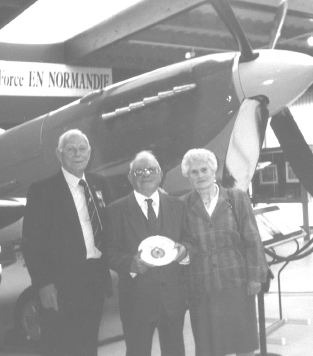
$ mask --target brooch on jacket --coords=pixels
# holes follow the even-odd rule
[[[103,199],[102,192],[103,191],[95,191],[97,199],[98,199],[99,206],[102,208],[106,207],[105,206],[105,203]]]

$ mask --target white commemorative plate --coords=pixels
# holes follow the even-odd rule
[[[169,238],[162,236],[156,235],[147,238],[141,242],[138,248],[138,251],[142,250],[141,257],[145,262],[152,264],[156,266],[161,266],[166,265],[172,262],[176,256],[178,251],[175,247],[175,242]]]

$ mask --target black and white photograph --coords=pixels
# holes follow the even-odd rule
[[[307,0],[0,0],[0,356],[309,356],[312,348],[313,288],[313,152],[313,1]]]

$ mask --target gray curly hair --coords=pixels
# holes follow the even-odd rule
[[[196,161],[206,162],[210,168],[214,173],[217,171],[218,165],[217,159],[214,153],[207,149],[203,148],[197,148],[195,149],[190,149],[184,156],[181,163],[182,174],[184,177],[188,177],[189,172],[191,164]]]

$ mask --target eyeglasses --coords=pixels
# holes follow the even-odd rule
[[[160,170],[156,167],[145,167],[147,168],[137,169],[135,170],[134,173],[135,176],[143,176],[145,174],[154,175],[158,174]]]

